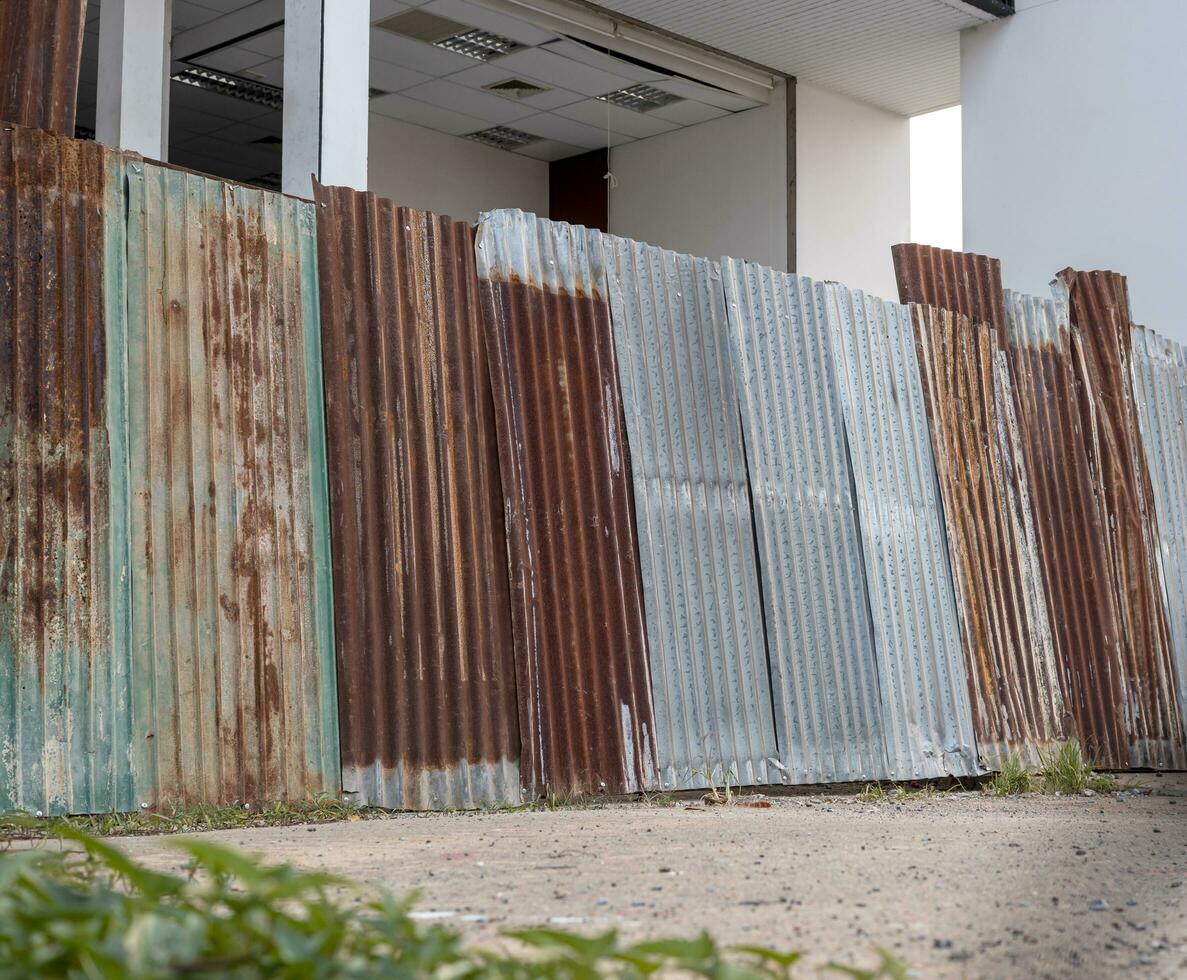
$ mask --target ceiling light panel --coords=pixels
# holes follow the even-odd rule
[[[283,90],[276,86],[253,80],[194,66],[190,66],[171,76],[172,81],[202,90],[213,92],[247,102],[274,109],[280,108],[283,103]]]
[[[523,47],[516,42],[506,37],[479,29],[473,29],[434,42],[434,46],[484,62],[510,53]]]
[[[505,150],[514,150],[534,142],[539,138],[534,135],[520,130],[505,126],[496,126],[465,135],[466,138],[486,145]]]
[[[601,101],[640,112],[645,112],[681,101],[681,96],[644,84],[637,84],[596,96]]]

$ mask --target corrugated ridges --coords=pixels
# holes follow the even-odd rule
[[[995,765],[1008,755],[1022,754],[1033,764],[1041,753],[1065,737],[1061,682],[1052,640],[1030,499],[1030,484],[1013,400],[1014,395],[1003,338],[996,329],[951,311],[915,305],[911,308],[956,587],[979,753],[986,764]]]
[[[778,759],[745,457],[720,275],[714,262],[604,235],[611,315],[619,363],[636,506],[661,778],[664,789],[704,786],[708,772],[716,784],[782,782],[766,760]]]
[[[1187,706],[1187,349],[1147,328],[1134,327],[1132,334],[1132,378],[1143,446],[1152,482],[1156,514],[1157,544],[1172,647],[1177,672],[1180,712]]]
[[[917,244],[899,244],[891,247],[900,301],[904,303],[940,307],[968,317],[973,323],[985,323],[998,330],[1004,329],[1006,321],[1001,282],[1000,260],[988,256],[955,251]]]
[[[46,130],[65,136],[74,135],[77,93],[87,0],[5,0],[0,6],[0,120]]]
[[[1097,478],[1107,518],[1104,528],[1122,635],[1118,668],[1125,698],[1118,706],[1127,738],[1131,764],[1180,768],[1187,760],[1183,723],[1175,691],[1175,674],[1159,573],[1153,489],[1142,445],[1131,374],[1131,322],[1125,277],[1109,271],[1078,272],[1067,268],[1056,279],[1057,292],[1066,295],[1075,340],[1080,347],[1076,361],[1081,373],[1081,390],[1081,411],[1091,453],[1090,468]]]
[[[519,802],[520,740],[505,537],[493,402],[479,304],[472,229],[462,222],[406,208],[368,194],[316,185],[334,552],[335,601],[344,787],[363,803],[422,810]]]
[[[755,514],[778,735],[786,781],[800,783],[876,779],[888,776],[883,704],[840,393],[822,294],[811,280],[728,258],[721,263]]]
[[[130,541],[133,739],[130,750],[145,799],[213,802],[302,797],[340,785],[329,565],[313,207],[293,199],[144,163],[128,162],[128,315],[119,362],[112,366],[112,384],[124,387],[128,439],[126,496],[115,495],[115,507],[126,507]]]
[[[627,446],[599,233],[539,219],[518,211],[497,211],[483,217],[478,232],[478,269],[496,412],[501,475],[509,545],[512,604],[525,780],[538,793],[626,792],[657,785],[654,726]]]
[[[107,254],[121,259],[122,204],[117,159],[95,144],[77,142],[26,129],[0,128],[0,419],[0,811],[92,812],[133,806],[132,774],[124,749],[130,741],[127,649],[112,638],[111,570],[107,372],[107,275],[118,278],[119,270],[104,268]]]
[[[866,572],[882,690],[889,773],[893,779],[975,774],[978,770],[968,690],[935,468],[909,309],[836,284],[822,285],[853,469]]]

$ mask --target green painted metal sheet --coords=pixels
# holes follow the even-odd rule
[[[117,501],[118,520],[127,519],[132,589],[127,615],[134,673],[132,755],[142,801],[218,802],[301,797],[340,786],[334,664],[314,211],[308,202],[131,160],[126,165],[128,204],[127,314],[111,374],[126,404],[127,491]]]

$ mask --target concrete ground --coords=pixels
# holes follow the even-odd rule
[[[390,819],[212,833],[213,839],[310,869],[328,869],[396,891],[421,890],[421,912],[487,942],[503,928],[550,924],[593,930],[617,927],[629,938],[691,934],[706,928],[721,940],[804,950],[814,964],[830,958],[872,966],[874,946],[888,947],[925,977],[1182,977],[1187,971],[1187,776],[1127,776],[1152,792],[1090,797],[993,799],[970,793],[874,804],[851,797],[776,797],[768,809],[621,804],[537,812],[394,816]],[[161,869],[181,866],[165,837],[120,839],[121,847]]]

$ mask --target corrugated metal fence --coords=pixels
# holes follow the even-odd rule
[[[0,5],[0,121],[37,128],[72,137],[75,127],[77,97],[87,6],[87,0],[5,0]]]
[[[897,246],[895,264],[903,300],[935,304],[987,323],[1005,338],[1012,400],[1021,437],[1046,603],[1061,690],[1006,685],[994,696],[1024,695],[1030,716],[1062,717],[1061,734],[1078,736],[1102,766],[1183,766],[1184,740],[1154,543],[1153,496],[1145,458],[1137,447],[1138,425],[1130,372],[1128,301],[1121,278],[1109,273],[1062,273],[1052,300],[1002,291],[998,260],[919,246]],[[990,709],[1005,717],[1011,709],[999,703]],[[995,591],[993,602],[1005,602],[1007,597]]]
[[[727,258],[718,263],[504,210],[471,227],[351,191],[317,187],[315,204],[183,172],[28,129],[0,131],[0,746],[0,807],[86,812],[176,801],[260,800],[344,789],[363,802],[414,809],[516,803],[526,796],[752,784],[965,776],[1013,752],[1031,759],[1073,734],[1106,766],[1183,766],[1187,674],[1186,359],[1182,349],[1130,324],[1124,279],[1111,273],[1061,273],[1054,300],[1003,293],[997,261],[908,245],[895,254],[905,306]]]

